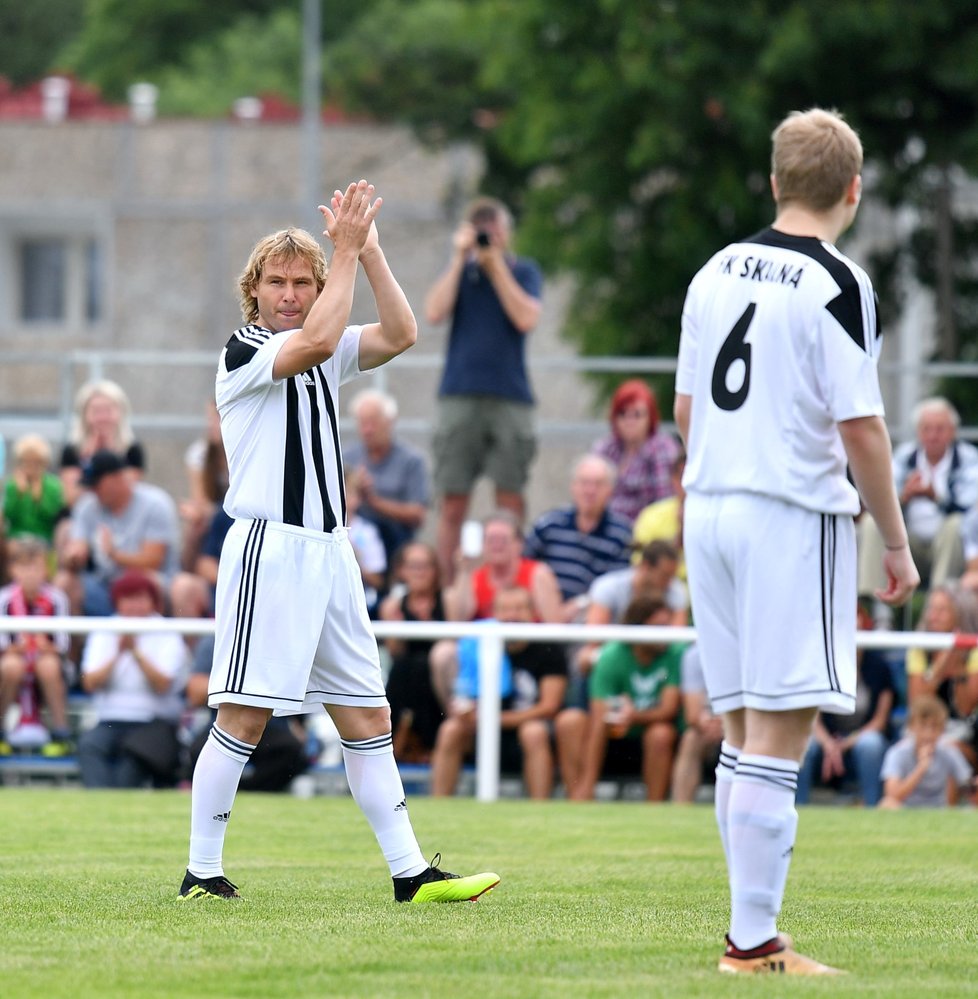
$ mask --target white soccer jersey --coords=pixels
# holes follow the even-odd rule
[[[229,488],[223,504],[232,518],[266,520],[327,532],[345,524],[346,510],[338,421],[338,387],[360,374],[359,359],[360,326],[347,327],[331,359],[299,375],[276,381],[272,373],[277,352],[297,330],[275,333],[253,324],[235,331],[221,353],[216,383],[216,397],[229,470]]]
[[[684,306],[676,385],[677,392],[692,396],[688,458],[683,479],[686,490],[709,493],[745,491],[764,494],[823,513],[857,514],[859,507],[858,493],[847,479],[847,459],[836,424],[849,419],[883,414],[877,367],[881,339],[873,287],[864,271],[828,244],[814,237],[791,236],[769,228],[716,254],[692,279]]]

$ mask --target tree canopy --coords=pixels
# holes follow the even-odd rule
[[[426,143],[467,139],[484,149],[487,165],[484,189],[512,203],[519,221],[519,245],[549,269],[573,272],[577,291],[565,332],[586,354],[669,354],[675,352],[684,287],[700,264],[721,244],[767,224],[773,212],[767,178],[770,130],[790,110],[818,105],[839,108],[863,136],[873,191],[892,205],[911,208],[913,236],[878,259],[873,267],[887,319],[899,306],[894,276],[909,271],[937,291],[940,355],[972,358],[978,351],[978,289],[975,222],[954,207],[963,185],[978,169],[978,14],[973,0],[850,0],[743,0],[735,5],[693,0],[332,0],[323,5],[325,98],[352,111],[412,125]],[[116,97],[137,77],[161,85],[161,110],[188,113],[225,114],[234,98],[271,89],[299,99],[302,0],[84,0],[84,22],[60,51],[60,61]],[[0,0],[0,25],[14,5]]]

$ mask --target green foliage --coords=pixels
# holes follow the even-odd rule
[[[20,999],[147,997],[374,997],[490,995],[494,997],[714,997],[718,995],[865,996],[972,996],[978,965],[974,944],[978,923],[967,886],[974,883],[973,810],[887,812],[846,808],[803,808],[780,927],[794,935],[800,950],[850,971],[843,986],[817,981],[726,983],[715,970],[728,917],[727,882],[712,809],[707,806],[508,801],[488,805],[471,800],[411,798],[412,823],[427,851],[441,850],[449,870],[494,869],[503,877],[499,888],[474,905],[397,906],[377,844],[351,799],[239,794],[224,851],[228,873],[245,894],[239,902],[176,903],[185,855],[190,802],[187,793],[6,788],[0,798],[0,873],[3,879],[4,945],[0,954],[2,994]]]
[[[843,4],[818,0],[642,0],[333,0],[323,5],[325,99],[379,119],[410,123],[425,142],[473,141],[483,149],[487,166],[484,189],[507,200],[518,214],[518,246],[552,271],[572,271],[577,292],[565,332],[584,354],[674,354],[683,296],[691,275],[716,248],[769,222],[774,212],[767,181],[770,130],[789,110],[817,105],[839,108],[861,133],[868,156],[867,186],[892,206],[915,209],[914,236],[871,262],[886,322],[900,311],[898,275],[910,273],[938,289],[944,355],[972,357],[978,344],[978,292],[973,286],[978,234],[968,218],[952,218],[940,179],[950,176],[957,187],[978,170],[978,12],[973,0],[854,0]],[[84,0],[84,25],[61,61],[117,98],[137,78],[161,85],[161,110],[171,113],[225,114],[236,97],[270,91],[299,98],[302,0]],[[34,12],[57,2],[71,28],[69,0],[13,6],[12,0],[0,0],[0,28],[13,16],[45,38]],[[669,409],[670,378],[657,383],[664,411]],[[953,271],[952,283],[933,281]]]
[[[68,40],[83,27],[83,12],[78,0],[0,0],[0,74],[17,86],[32,83],[52,71],[62,68],[56,57]]]
[[[182,53],[180,64],[167,66],[153,78],[160,90],[159,111],[164,114],[222,116],[228,113],[234,101],[240,97],[275,94],[298,104],[300,98],[301,76],[301,32],[300,13],[296,5],[276,10],[266,17],[247,15],[239,18],[223,31],[193,44]]]
[[[60,63],[85,79],[98,85],[108,99],[124,99],[129,86],[138,79],[155,81],[157,73],[167,67],[181,65],[188,52],[218,34],[234,20],[250,14],[270,14],[280,5],[278,0],[167,0],[163,4],[157,0],[84,0],[84,25],[81,32],[65,49]]]

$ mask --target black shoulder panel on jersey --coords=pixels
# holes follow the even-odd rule
[[[840,289],[839,294],[825,306],[859,348],[867,351],[867,332],[864,327],[861,291],[855,276],[846,263],[828,251],[819,238],[794,236],[768,228],[743,241],[749,243],[755,243],[789,249],[808,256],[819,264],[829,273]],[[874,302],[876,306],[876,329],[872,332],[877,339],[881,334],[879,322],[878,301],[874,293]]]
[[[225,350],[225,366],[229,372],[248,364],[259,348],[254,344],[242,341],[235,333],[227,342]]]
[[[859,290],[858,286],[850,274],[848,282],[843,286],[839,295],[828,303],[826,307],[851,338],[865,352],[867,348]]]

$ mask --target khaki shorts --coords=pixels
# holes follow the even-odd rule
[[[536,450],[532,405],[492,396],[449,396],[439,400],[438,422],[433,441],[434,475],[437,490],[444,495],[468,495],[481,475],[486,475],[500,491],[518,493],[524,489]]]

